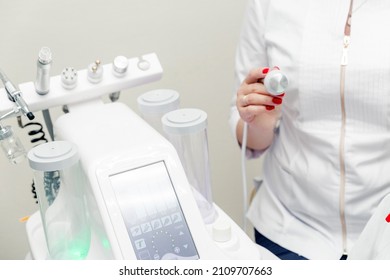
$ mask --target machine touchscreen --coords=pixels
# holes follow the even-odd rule
[[[128,232],[137,259],[198,259],[199,257],[193,240],[166,167],[164,161],[160,161],[155,163],[133,169],[112,175],[110,177],[111,184]]]

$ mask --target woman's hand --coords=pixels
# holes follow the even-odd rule
[[[266,88],[263,83],[263,80],[269,71],[273,71],[267,67],[254,69],[252,70],[241,84],[237,92],[236,105],[241,118],[237,126],[237,139],[241,144],[242,141],[244,121],[248,124],[248,132],[247,147],[258,150],[266,149],[272,142],[274,134],[274,128],[280,116],[284,93],[277,96],[274,96],[268,93]]]
[[[277,96],[273,96],[267,92],[266,88],[262,82],[266,75],[271,70],[267,67],[263,68],[258,68],[251,71],[239,87],[237,94],[236,105],[242,120],[249,124],[256,123],[258,118],[275,119],[279,118],[281,103],[282,105],[284,93]]]

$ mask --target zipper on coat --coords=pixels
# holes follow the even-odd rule
[[[340,132],[339,151],[340,173],[339,205],[339,212],[341,225],[342,235],[342,245],[343,255],[347,255],[348,250],[347,241],[347,230],[345,214],[345,195],[346,181],[345,154],[345,145],[346,123],[345,95],[345,80],[346,68],[348,64],[348,51],[350,43],[351,21],[352,14],[353,0],[351,0],[349,10],[348,16],[345,24],[343,45],[342,54],[340,74],[340,93],[341,115],[341,125]]]
[[[343,254],[347,255],[347,232],[345,214],[345,129],[346,123],[345,100],[345,75],[346,65],[341,65],[340,84],[341,113],[341,125],[340,132],[339,151],[340,173],[340,177],[339,200],[339,210],[341,226],[342,234],[342,238]]]

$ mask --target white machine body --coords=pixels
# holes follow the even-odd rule
[[[78,146],[82,165],[87,177],[89,184],[86,194],[91,230],[91,243],[88,259],[247,259],[274,259],[274,255],[256,244],[218,207],[219,217],[215,223],[208,225],[204,223],[177,153],[171,143],[162,136],[129,108],[121,103],[106,104],[95,102],[78,108],[59,118],[55,124],[56,138],[74,143]],[[42,238],[43,231],[39,229],[39,215],[30,221],[31,226],[28,232],[31,242]],[[36,249],[32,245],[32,258],[48,258],[47,250]],[[39,257],[35,251],[41,250]]]
[[[254,243],[238,225],[215,204],[219,217],[213,224],[205,224],[198,208],[193,189],[188,182],[177,152],[171,143],[128,107],[121,103],[103,103],[100,96],[157,80],[162,77],[162,69],[155,54],[148,54],[140,58],[129,59],[127,71],[119,76],[112,73],[113,65],[103,65],[104,73],[99,82],[91,83],[87,78],[87,70],[80,71],[77,86],[71,89],[61,87],[59,75],[51,78],[51,92],[45,95],[26,94],[25,99],[32,111],[42,110],[61,105],[68,105],[70,113],[63,115],[56,120],[54,125],[55,139],[69,141],[78,147],[80,162],[88,183],[85,189],[85,201],[91,236],[87,259],[277,259],[272,253]],[[31,259],[50,259],[40,214],[38,211],[31,216],[26,225]],[[32,82],[20,85],[23,92],[28,93],[33,90]],[[6,111],[12,108],[12,104],[0,102],[0,111]],[[62,199],[59,194],[56,199]]]

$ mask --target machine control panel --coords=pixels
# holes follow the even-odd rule
[[[116,174],[111,175],[110,179],[120,211],[124,220],[128,234],[132,244],[134,252],[138,259],[150,259],[154,260],[165,259],[199,259],[197,251],[171,180],[164,161],[160,161],[155,163],[140,167]]]

